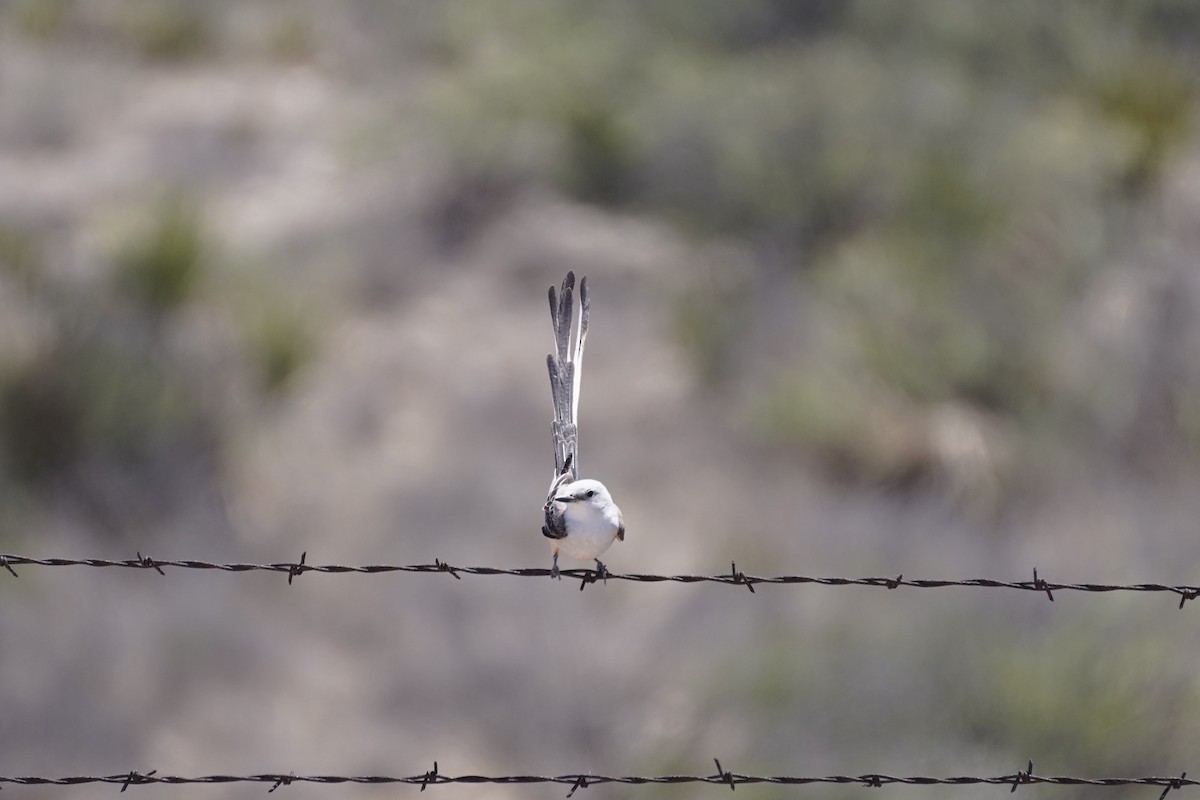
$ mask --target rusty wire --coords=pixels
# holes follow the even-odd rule
[[[1163,788],[1160,800],[1171,790],[1200,785],[1200,780],[1188,779],[1185,771],[1179,778],[1159,776],[1092,778],[1073,776],[1043,776],[1034,773],[1032,760],[1024,771],[998,776],[896,776],[877,773],[819,776],[753,775],[724,770],[715,758],[717,773],[709,775],[612,776],[581,773],[554,775],[521,775],[487,776],[470,774],[454,776],[441,773],[435,761],[431,771],[404,777],[373,775],[346,776],[336,775],[307,775],[268,773],[236,776],[219,774],[188,777],[136,771],[103,776],[37,777],[0,777],[0,784],[70,786],[97,783],[119,785],[123,793],[129,786],[156,785],[256,783],[271,785],[270,792],[294,783],[335,784],[403,784],[420,786],[422,792],[429,786],[452,784],[558,784],[571,787],[568,798],[579,789],[601,784],[647,785],[700,783],[729,786],[731,790],[746,784],[808,785],[815,784],[844,784],[878,788],[889,785],[1008,785],[1012,791],[1023,785],[1090,786],[1099,787],[1148,786]]]
[[[1200,585],[1145,583],[1116,584],[1098,583],[1065,583],[1046,580],[1034,568],[1032,580],[1009,581],[986,578],[952,579],[906,579],[902,576],[853,578],[792,575],[762,576],[743,573],[733,563],[729,573],[715,575],[620,573],[590,569],[563,569],[560,575],[581,581],[580,589],[597,582],[618,581],[641,583],[711,583],[742,586],[754,592],[757,585],[859,586],[889,589],[963,587],[1008,589],[1043,593],[1053,602],[1055,591],[1095,593],[1129,592],[1174,594],[1180,598],[1179,607],[1200,596]],[[0,568],[17,577],[16,566],[58,567],[63,566],[109,567],[153,570],[165,576],[164,568],[234,572],[266,571],[287,574],[289,585],[295,577],[310,572],[333,574],[425,573],[445,573],[459,580],[463,575],[484,576],[551,577],[551,570],[546,568],[501,568],[478,566],[457,566],[438,560],[431,563],[350,565],[306,563],[307,552],[298,562],[252,563],[221,563],[196,560],[160,560],[139,554],[133,559],[34,558],[12,554],[0,554]]]

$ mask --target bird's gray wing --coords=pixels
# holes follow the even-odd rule
[[[548,502],[544,510],[544,517],[545,523],[542,529],[543,536],[553,539],[561,539],[567,536],[564,510],[560,508],[556,508],[552,502]]]

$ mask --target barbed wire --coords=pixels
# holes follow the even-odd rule
[[[1006,589],[1044,593],[1053,602],[1055,591],[1095,593],[1129,592],[1174,594],[1180,598],[1179,607],[1200,596],[1200,585],[1145,583],[1115,584],[1089,582],[1065,583],[1046,580],[1034,568],[1032,580],[1010,581],[982,578],[958,579],[905,579],[902,574],[894,578],[874,577],[853,578],[794,575],[763,576],[746,574],[731,563],[730,573],[717,575],[621,573],[592,569],[561,569],[561,576],[580,580],[580,589],[597,582],[618,581],[641,583],[710,583],[743,586],[754,593],[756,585],[862,586],[887,589],[964,587]],[[551,577],[552,571],[546,568],[501,568],[478,566],[458,566],[437,560],[431,563],[350,565],[306,563],[307,552],[296,562],[254,563],[223,563],[198,560],[159,560],[138,553],[134,559],[60,558],[35,558],[11,554],[0,554],[0,568],[19,578],[15,566],[57,567],[76,566],[107,568],[151,569],[165,576],[164,568],[234,572],[267,571],[287,574],[290,585],[295,577],[310,572],[330,574],[443,573],[460,580],[463,575],[482,576]]]
[[[732,791],[739,785],[754,784],[799,785],[826,784],[846,784],[877,788],[889,785],[1009,785],[1012,793],[1021,785],[1116,787],[1141,786],[1162,787],[1161,800],[1171,790],[1200,785],[1200,780],[1188,779],[1185,771],[1178,778],[1159,776],[1092,778],[1073,776],[1043,776],[1034,773],[1032,760],[1025,769],[1012,774],[995,776],[897,776],[878,773],[818,776],[752,775],[724,770],[718,758],[713,760],[718,771],[711,775],[612,776],[581,773],[554,775],[508,775],[502,776],[464,775],[452,776],[441,773],[435,760],[432,770],[416,775],[401,777],[374,775],[347,776],[335,775],[305,775],[270,773],[237,776],[218,774],[189,777],[158,774],[154,771],[101,776],[41,777],[0,777],[0,784],[69,786],[100,783],[120,785],[123,793],[129,786],[158,785],[253,783],[272,784],[269,793],[294,783],[333,784],[396,784],[419,785],[422,792],[429,786],[451,784],[558,784],[572,787],[566,797],[571,797],[579,789],[602,784],[646,785],[698,783],[729,786]]]

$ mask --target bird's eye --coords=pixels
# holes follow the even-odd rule
[[[589,490],[585,493],[585,497],[590,498],[594,497],[596,493],[595,492],[594,490]]]

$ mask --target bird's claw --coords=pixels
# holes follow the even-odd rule
[[[595,583],[602,580],[606,583],[610,574],[605,566],[599,559],[595,559],[596,567],[593,571],[584,573],[580,586],[581,591],[589,584]]]

